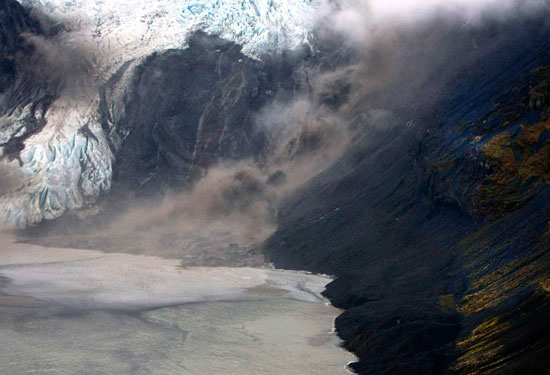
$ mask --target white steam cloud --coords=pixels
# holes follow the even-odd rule
[[[351,43],[363,43],[378,32],[386,32],[396,27],[406,26],[413,26],[434,17],[442,17],[459,21],[478,24],[486,19],[517,17],[539,11],[550,5],[549,0],[398,0],[343,0],[339,1],[327,0],[321,0],[319,18],[330,30],[345,34]]]

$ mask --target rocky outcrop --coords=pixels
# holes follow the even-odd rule
[[[162,186],[175,188],[185,186],[201,177],[210,166],[221,161],[236,161],[247,157],[257,159],[261,156],[265,143],[264,135],[253,127],[254,114],[268,101],[273,99],[281,89],[291,92],[299,82],[292,78],[292,65],[300,61],[307,53],[285,61],[285,57],[267,58],[260,62],[242,54],[240,46],[217,37],[198,32],[188,40],[189,47],[183,50],[172,50],[150,56],[135,71],[130,84],[125,87],[123,96],[116,96],[121,92],[109,87],[105,88],[102,103],[104,110],[104,128],[114,134],[114,138],[122,140],[115,165],[115,182],[125,191],[157,191]]]

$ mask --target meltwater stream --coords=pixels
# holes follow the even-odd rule
[[[355,357],[338,347],[339,340],[330,330],[338,310],[327,305],[319,294],[330,278],[287,271],[246,268],[180,268],[179,261],[147,256],[123,254],[106,254],[96,251],[46,248],[27,244],[3,244],[0,249],[0,374],[292,374],[346,374],[345,365]]]

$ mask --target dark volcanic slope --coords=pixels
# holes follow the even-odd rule
[[[19,152],[24,149],[24,141],[31,136],[39,132],[45,126],[44,115],[55,97],[58,86],[57,82],[46,82],[38,73],[43,63],[35,54],[34,47],[26,41],[25,37],[34,36],[46,36],[46,32],[36,20],[16,0],[0,0],[0,116],[13,113],[19,107],[23,107],[29,103],[34,103],[29,114],[18,126],[10,122],[0,122],[0,129],[7,132],[8,136],[0,138],[0,147],[4,148],[0,158],[19,159]],[[56,30],[48,30],[49,33]],[[0,185],[0,194],[2,189]]]
[[[503,25],[496,22],[478,30],[439,32],[444,51],[446,37],[454,40],[457,50],[447,52],[446,60],[434,68],[425,85],[411,85],[412,79],[401,81],[402,91],[394,91],[393,111],[409,117],[408,125],[380,134],[365,147],[352,153],[290,201],[279,215],[280,229],[266,244],[266,252],[277,266],[333,274],[338,277],[325,292],[335,305],[347,309],[336,321],[337,331],[345,339],[347,348],[359,356],[360,362],[352,367],[362,374],[438,374],[447,372],[463,374],[548,374],[550,353],[550,228],[550,68],[550,41],[545,19],[531,19]],[[422,70],[422,59],[431,59],[423,40],[419,55],[412,53],[407,67],[412,75]],[[426,100],[429,87],[442,84],[433,100]],[[410,107],[407,90],[420,104]]]
[[[113,81],[105,89],[103,110],[107,129],[113,127],[123,141],[115,167],[115,185],[119,184],[127,191],[143,188],[155,191],[161,186],[179,187],[202,177],[207,168],[220,161],[236,160],[248,157],[259,157],[264,144],[263,135],[253,130],[253,114],[282,88],[292,89],[294,84],[290,76],[292,72],[292,62],[297,56],[268,59],[263,62],[256,61],[242,54],[240,45],[198,31],[188,41],[189,47],[182,50],[172,50],[151,56],[139,67],[134,75],[132,84],[120,98]],[[111,80],[116,81],[120,75]]]
[[[2,0],[0,3],[0,92],[4,91],[10,81],[14,79],[16,71],[15,54],[21,47],[21,42],[18,36],[23,32],[28,31],[28,16],[24,9],[16,1],[8,0]]]

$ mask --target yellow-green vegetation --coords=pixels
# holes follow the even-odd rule
[[[493,182],[498,185],[507,186],[516,176],[518,172],[518,167],[512,147],[512,137],[508,132],[504,132],[495,136],[482,147],[482,151],[487,158],[492,162],[498,165],[499,169],[492,177]]]
[[[474,285],[484,285],[478,290],[469,294],[464,297],[458,310],[464,314],[469,315],[480,312],[484,310],[494,308],[506,298],[510,295],[513,290],[519,287],[524,287],[537,282],[534,277],[543,265],[533,263],[524,267],[516,268],[512,265],[505,265],[500,269],[484,277],[473,282]],[[506,273],[500,274],[502,268],[507,269]]]
[[[517,144],[524,149],[523,160],[525,160],[521,163],[519,173],[522,181],[526,181],[533,177],[540,177],[544,180],[540,183],[550,183],[550,142],[546,142],[541,146],[539,150],[532,155],[530,155],[533,148],[536,148],[544,132],[550,132],[550,121],[545,122],[540,122],[531,126],[524,128],[518,137]]]
[[[503,346],[498,343],[498,338],[510,327],[510,323],[502,321],[499,317],[494,317],[486,320],[473,330],[469,336],[463,340],[457,343],[457,348],[462,354],[459,361],[451,368],[451,372],[474,374],[483,373],[483,365],[491,361]]]
[[[488,183],[482,185],[478,199],[479,204],[484,210],[491,209],[491,203],[498,198],[498,209],[492,208],[500,214],[504,214],[510,210],[522,204],[528,196],[521,193],[521,188],[532,189],[542,184],[550,184],[550,140],[540,144],[543,133],[550,133],[550,120],[529,125],[523,125],[519,134],[515,140],[509,132],[503,132],[490,139],[481,149],[484,156],[495,168],[495,172],[490,175]],[[514,150],[521,155],[518,159]]]
[[[469,245],[477,249],[472,252],[467,253],[471,259],[465,267],[470,277],[470,290],[460,302],[458,310],[465,315],[471,315],[496,306],[504,300],[515,288],[539,284],[547,277],[545,271],[550,263],[550,256],[544,234],[531,253],[525,256],[505,262],[504,264],[492,271],[489,270],[493,265],[486,261],[487,259],[480,254],[480,250],[487,249],[487,245],[482,244],[478,247],[467,241],[463,241],[461,245]],[[500,244],[491,248],[491,254],[498,254],[508,241],[501,241],[505,244]],[[484,237],[479,234],[473,238],[480,239]]]
[[[514,130],[506,130],[494,135],[489,139],[485,138],[481,151],[486,160],[491,164],[493,172],[482,185],[476,198],[477,205],[482,215],[493,214],[502,216],[526,202],[531,197],[529,193],[542,184],[550,184],[550,67],[541,67],[532,72],[535,82],[530,89],[528,96],[511,103],[504,102],[495,104],[494,113],[501,114],[499,129],[505,129],[523,116],[527,107],[531,114],[538,116],[538,121],[534,123],[524,122],[518,131]],[[480,135],[474,141],[480,141]]]
[[[510,341],[509,338],[520,335],[522,330],[521,326],[517,326],[522,320],[524,325],[529,318],[531,311],[525,306],[517,309],[513,316],[508,315],[487,317],[465,337],[458,341],[456,348],[459,354],[457,361],[450,367],[450,374],[483,374],[498,373],[498,368],[505,365],[508,362],[514,362],[513,352],[506,349],[506,343]],[[550,305],[550,296],[548,296],[550,285],[550,280],[546,277],[535,279],[535,287],[533,293],[527,300],[533,301],[539,299],[541,295],[546,294],[545,298],[546,302],[542,302],[541,309],[547,309]],[[535,346],[540,345],[545,342],[538,341]]]
[[[550,304],[550,236],[550,230],[536,239],[530,251],[522,256],[518,256],[507,260],[500,256],[510,244],[509,240],[494,236],[495,230],[501,223],[497,221],[486,226],[459,243],[458,247],[463,253],[467,262],[464,270],[470,278],[470,287],[464,298],[457,302],[457,310],[466,316],[474,319],[478,316],[486,317],[468,335],[459,340],[456,347],[459,357],[450,370],[451,373],[460,373],[477,374],[488,373],[511,360],[504,347],[508,335],[518,335],[518,328],[515,324],[529,313],[529,309],[518,308],[516,313],[506,317],[497,315],[498,306],[520,290],[533,290],[531,298],[546,294]]]
[[[474,329],[468,337],[461,341],[457,343],[457,349],[462,350],[467,348],[470,352],[474,351],[484,342],[486,342],[496,333],[509,328],[509,322],[504,322],[498,317],[494,317],[484,321]]]
[[[466,328],[456,346],[458,359],[450,369],[450,373],[486,374],[497,373],[499,368],[507,366],[514,362],[512,345],[531,344],[540,347],[539,337],[524,328],[533,319],[538,319],[550,305],[550,222],[545,226],[548,217],[539,211],[529,211],[531,216],[524,218],[538,224],[537,231],[526,234],[517,217],[506,217],[538,195],[538,189],[550,184],[550,68],[541,68],[534,71],[529,87],[523,86],[508,92],[502,101],[494,104],[492,112],[478,121],[477,127],[480,131],[470,144],[481,144],[480,151],[483,157],[491,165],[486,170],[485,178],[474,197],[475,211],[488,219],[487,224],[457,244],[456,250],[463,262],[462,270],[469,281],[469,286],[460,299],[451,295],[439,295],[439,304],[444,307],[453,308],[463,314]],[[446,160],[441,159],[440,169],[449,164]],[[540,320],[541,329],[547,326]]]
[[[478,279],[472,283],[472,288],[478,290],[476,289],[481,289],[485,288],[507,276],[511,273],[518,269],[518,265],[519,261],[517,260],[504,265],[495,271],[488,274]]]
[[[545,292],[550,293],[550,277],[543,277],[540,282],[540,284],[542,288]]]

